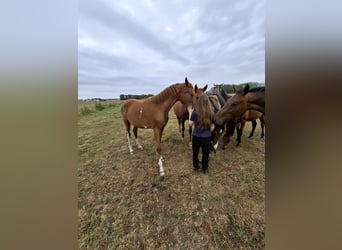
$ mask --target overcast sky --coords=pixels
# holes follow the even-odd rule
[[[78,46],[78,99],[99,97],[104,98],[119,98],[119,94],[157,94],[173,83],[183,82],[186,75],[189,81],[201,87],[207,84],[211,87],[215,83],[265,82],[265,34],[264,30],[265,12],[265,1],[245,0],[230,1],[222,0],[183,1],[179,0],[121,0],[80,0],[79,5]]]

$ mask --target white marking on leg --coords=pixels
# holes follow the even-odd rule
[[[143,150],[143,148],[141,144],[140,143],[139,139],[137,137],[136,139],[136,145],[137,145],[139,149]]]
[[[130,138],[128,133],[127,132],[127,136],[129,151],[132,155],[133,154],[133,150],[130,142]]]
[[[213,146],[215,150],[218,148],[218,142]]]
[[[162,156],[160,156],[158,163],[159,166],[160,176],[164,176],[164,172],[163,163],[164,160]]]

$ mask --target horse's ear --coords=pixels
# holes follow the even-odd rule
[[[187,77],[185,77],[185,83],[187,87],[189,83]]]
[[[203,89],[203,91],[207,91],[206,90],[208,86],[209,85],[205,85]]]
[[[236,86],[234,84],[233,87],[234,93],[238,92],[237,91]]]
[[[195,84],[195,93],[196,93],[198,89],[197,84]]]
[[[246,95],[249,91],[249,85],[247,84],[244,88],[243,95]]]

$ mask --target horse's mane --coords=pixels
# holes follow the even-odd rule
[[[265,87],[256,87],[251,89],[250,88],[249,92],[265,92]]]
[[[213,87],[208,91],[206,92],[208,96],[209,95],[216,95],[221,101],[220,102],[221,106],[222,105],[231,97],[229,96],[228,96],[226,92],[222,87],[222,85],[215,85],[214,83],[214,87]],[[221,96],[224,99],[222,100],[221,100]]]
[[[222,89],[221,93],[224,99],[227,100],[231,97],[229,96],[228,95],[224,89],[222,87]]]
[[[253,88],[249,89],[248,93],[249,92],[255,93],[258,92],[265,92],[265,87],[257,87]],[[238,90],[237,91],[236,93],[242,94],[244,92],[244,88]]]
[[[163,90],[158,94],[148,98],[149,99],[145,99],[148,100],[152,102],[159,103],[157,104],[164,102],[162,101],[166,99],[171,95],[177,95],[176,85],[182,85],[179,83],[176,84],[174,84],[168,87]]]

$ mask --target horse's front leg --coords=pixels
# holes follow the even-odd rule
[[[163,129],[156,128],[154,129],[154,133],[156,144],[156,151],[158,159],[158,162],[160,177],[162,181],[164,178],[164,170],[163,163],[164,159],[161,154],[161,138]]]
[[[137,133],[138,129],[135,127],[134,126],[133,131],[135,137],[136,145],[137,145],[139,149],[143,150],[142,144],[141,146],[139,139],[138,138],[138,131]]]

